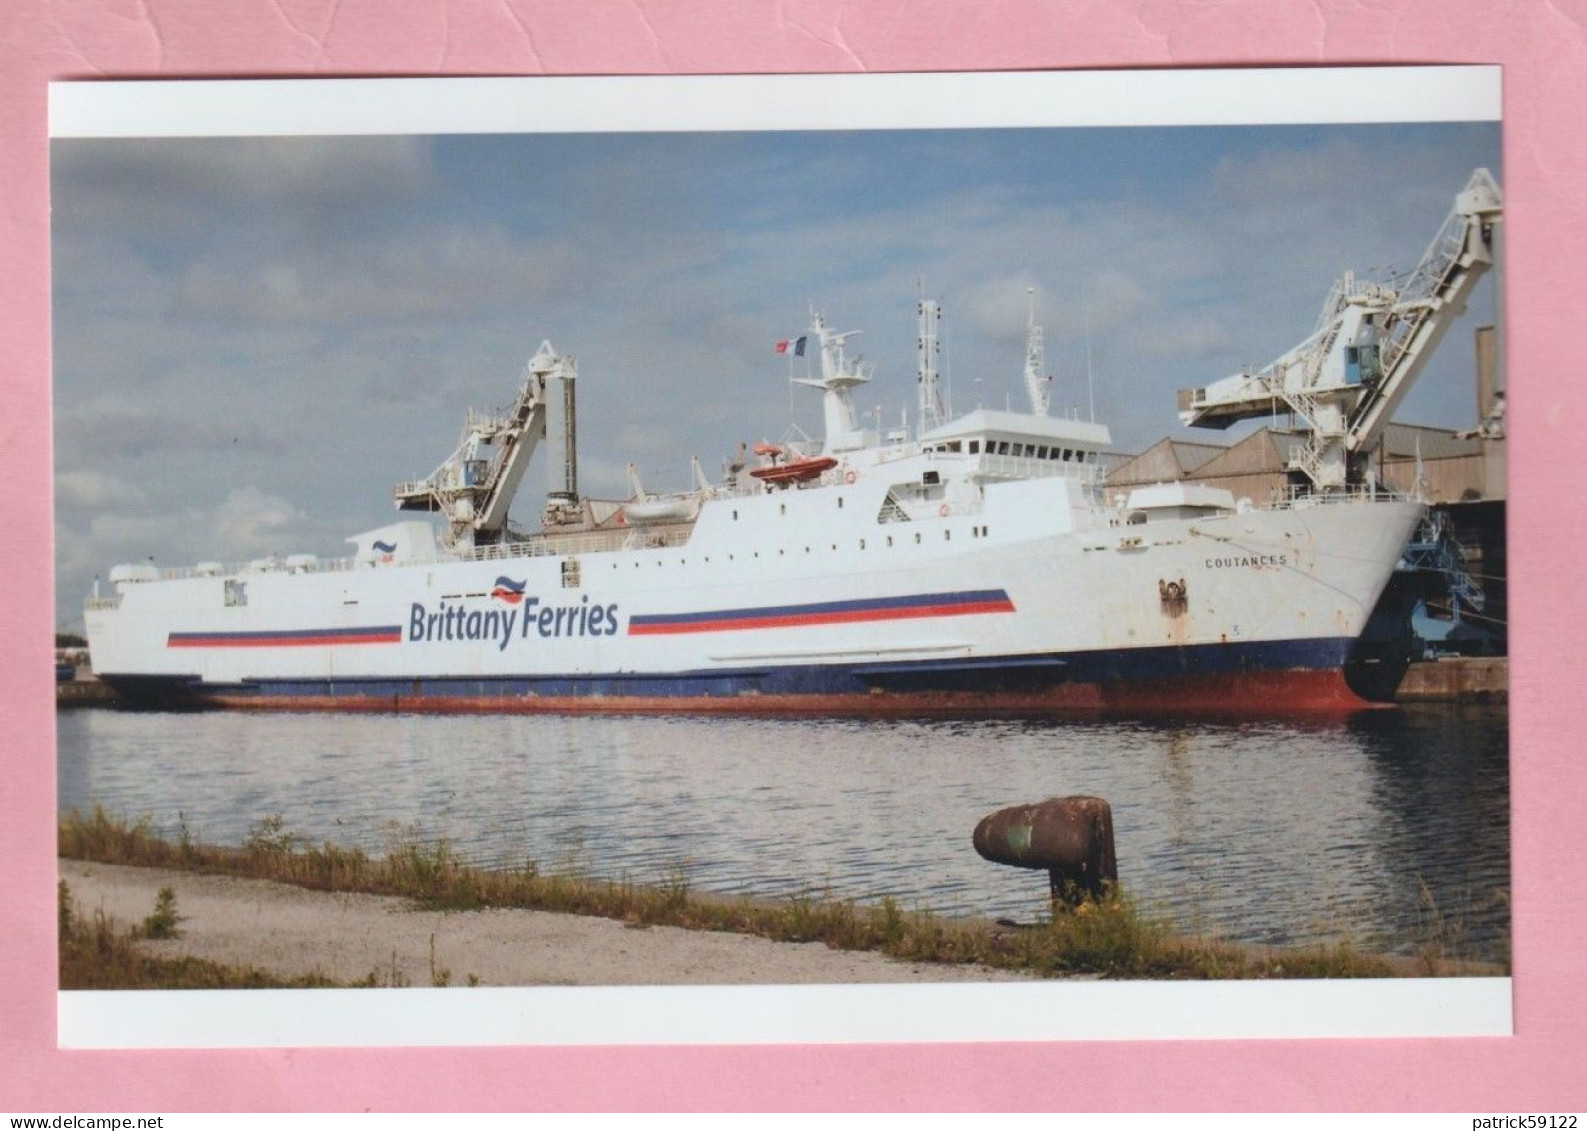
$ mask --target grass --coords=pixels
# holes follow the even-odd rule
[[[86,918],[76,910],[68,885],[63,880],[58,887],[58,932],[60,988],[66,990],[117,989],[189,989],[324,988],[342,984],[316,974],[287,979],[255,968],[230,966],[188,956],[174,957],[151,955],[138,945],[140,940],[153,937],[142,928],[124,929],[101,910]],[[168,907],[174,916],[174,896]]]
[[[412,831],[379,857],[331,844],[315,846],[288,832],[279,816],[260,821],[239,849],[195,843],[183,827],[175,844],[155,834],[147,819],[129,823],[96,808],[87,818],[74,811],[59,823],[59,852],[69,858],[272,880],[315,890],[359,892],[404,897],[428,909],[455,910],[501,907],[601,916],[639,927],[662,925],[748,934],[779,941],[821,942],[835,949],[877,952],[912,962],[971,963],[1050,976],[1087,975],[1125,979],[1356,978],[1402,976],[1406,965],[1362,952],[1349,943],[1273,950],[1181,936],[1166,919],[1145,911],[1128,894],[1117,889],[1032,927],[1011,928],[980,921],[952,920],[902,908],[890,898],[872,906],[802,894],[777,902],[712,897],[692,892],[681,865],[656,887],[591,877],[578,870],[544,874],[533,860],[516,869],[483,869],[463,863],[445,840],[422,841]],[[159,906],[148,921],[176,930],[174,899],[163,915]],[[1456,963],[1428,961],[1416,974],[1457,973]],[[451,971],[438,967],[431,953],[431,984],[448,985]]]

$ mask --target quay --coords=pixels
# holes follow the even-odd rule
[[[115,691],[110,686],[91,676],[87,678],[75,678],[71,680],[56,682],[56,703],[58,707],[113,706],[121,702]]]
[[[1439,702],[1476,703],[1508,703],[1508,657],[1464,657],[1456,656],[1412,663],[1396,692],[1396,703]]]

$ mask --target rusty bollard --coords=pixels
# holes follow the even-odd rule
[[[1071,796],[1002,809],[982,819],[974,830],[973,843],[977,852],[990,862],[1035,869],[1048,869],[1053,906],[1077,907],[1085,898],[1100,899],[1108,887],[1118,884],[1110,804],[1104,799],[1087,796]]]

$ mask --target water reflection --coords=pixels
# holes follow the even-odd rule
[[[1281,942],[1348,937],[1369,946],[1412,952],[1430,904],[1463,933],[1469,950],[1499,956],[1508,932],[1507,718],[1502,710],[1434,708],[1365,713],[1346,722],[1309,724],[1104,721],[813,721],[644,718],[172,715],[82,711],[59,715],[61,809],[99,804],[173,832],[182,820],[198,839],[238,844],[259,819],[277,813],[299,835],[382,851],[397,829],[448,837],[466,858],[497,865],[578,863],[593,872],[654,881],[681,863],[697,889],[776,896],[811,890],[869,900],[884,897],[950,914],[1031,918],[1042,909],[1046,877],[986,864],[970,848],[969,835],[979,817],[1004,806],[1070,793],[1097,794],[1113,804],[1121,880],[1142,899],[1187,925],[1239,940]]]

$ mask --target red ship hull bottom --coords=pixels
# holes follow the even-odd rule
[[[1085,712],[1154,715],[1342,714],[1385,706],[1364,699],[1353,690],[1340,670],[1222,674],[1182,677],[1159,683],[1067,684],[1030,691],[937,691],[848,693],[700,695],[604,695],[308,694],[276,695],[190,688],[192,705],[251,710],[432,713],[447,714],[553,713],[564,714],[670,714],[868,717],[1038,716]]]

